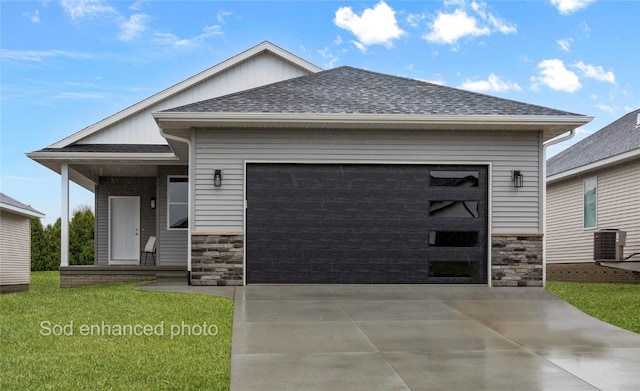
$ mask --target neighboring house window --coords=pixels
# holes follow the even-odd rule
[[[188,228],[188,178],[184,177],[168,177],[168,206],[167,210],[168,216],[168,229],[184,229]]]
[[[597,177],[587,179],[583,181],[583,226],[585,229],[596,228],[597,226]]]

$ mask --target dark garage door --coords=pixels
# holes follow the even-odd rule
[[[374,164],[277,164],[247,163],[246,270],[248,283],[336,284],[355,283],[487,283],[487,167],[481,166]]]

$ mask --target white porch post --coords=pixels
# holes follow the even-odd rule
[[[69,266],[69,170],[67,162],[61,165],[61,255],[61,262],[60,266]]]

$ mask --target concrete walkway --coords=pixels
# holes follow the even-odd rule
[[[540,288],[491,288],[475,286],[375,285],[339,286],[256,286],[216,289],[228,296],[234,291],[235,299],[231,368],[231,387],[232,391],[267,390],[615,390],[640,390],[640,335],[620,329],[590,317]],[[205,293],[206,287],[189,287],[192,292]]]

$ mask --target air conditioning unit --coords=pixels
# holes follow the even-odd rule
[[[626,232],[615,229],[603,229],[594,233],[594,261],[612,261],[617,262],[623,260],[624,252],[624,248],[626,237]]]

